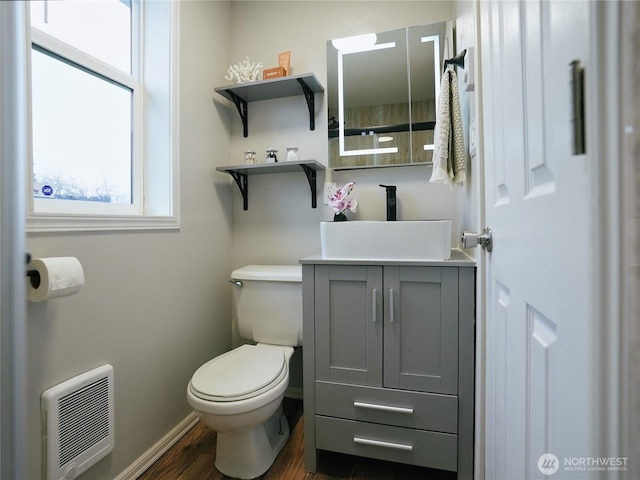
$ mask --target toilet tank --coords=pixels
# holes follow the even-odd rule
[[[238,332],[241,337],[257,342],[277,345],[294,346],[302,345],[302,275],[301,266],[267,265],[248,265],[232,272],[231,279],[235,284],[233,290],[238,326]]]

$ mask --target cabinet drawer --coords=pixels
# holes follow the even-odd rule
[[[431,394],[362,386],[356,386],[316,381],[316,413],[322,415],[404,427],[450,433],[457,433],[458,417],[458,400],[456,396],[437,394]]]
[[[316,415],[316,446],[320,449],[422,466],[444,470],[457,471],[457,435],[425,431],[356,421],[332,418]]]

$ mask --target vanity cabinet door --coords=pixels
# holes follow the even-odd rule
[[[383,342],[382,279],[382,266],[358,266],[316,265],[315,270],[315,299],[316,379],[320,380],[358,385],[382,386],[382,346]]]
[[[384,269],[385,307],[384,344],[384,387],[447,394],[457,394],[458,378],[458,268],[422,267],[401,267],[389,266]]]

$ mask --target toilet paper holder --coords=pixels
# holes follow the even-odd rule
[[[30,278],[30,282],[32,287],[36,289],[40,286],[41,280],[40,273],[36,270],[28,270],[27,269],[26,276]],[[26,260],[27,266],[31,261],[31,255],[28,253],[26,253]]]

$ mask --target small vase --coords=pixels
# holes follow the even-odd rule
[[[334,222],[347,221],[347,218],[344,212],[340,212],[342,213],[338,213],[334,214],[334,219],[333,217]]]

